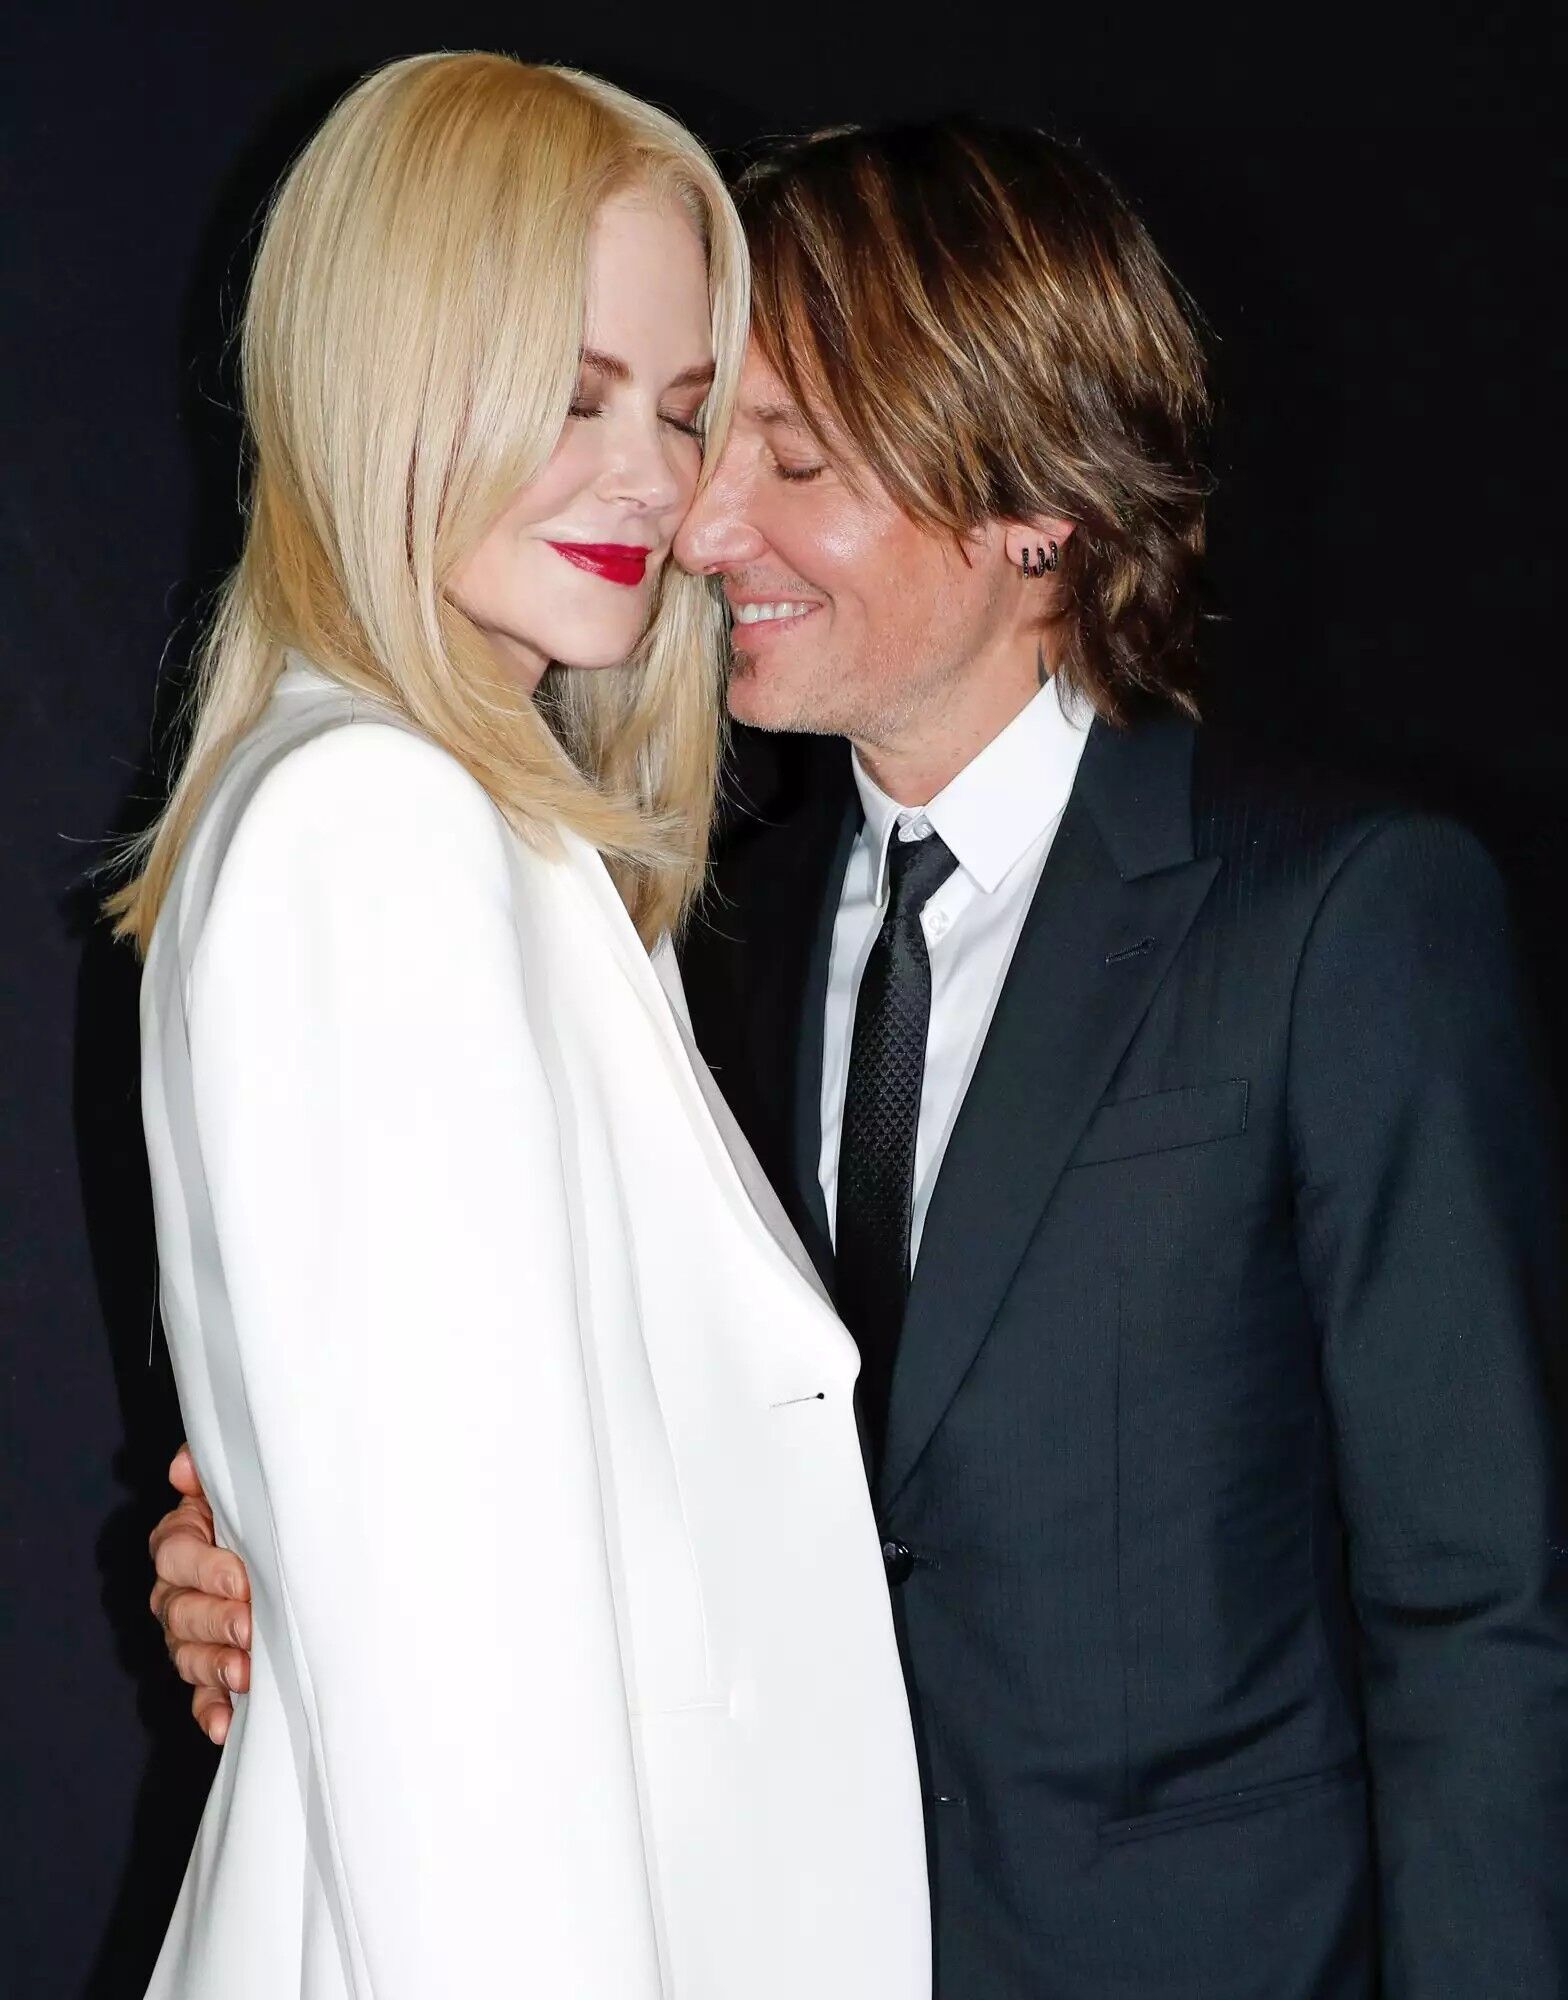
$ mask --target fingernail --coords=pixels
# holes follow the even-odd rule
[[[222,1677],[225,1684],[231,1691],[237,1691],[239,1683],[239,1669],[233,1662],[225,1663],[222,1672]]]
[[[227,1712],[220,1711],[209,1723],[208,1728],[210,1739],[215,1745],[222,1745],[228,1732],[229,1718]]]
[[[236,1619],[231,1621],[227,1629],[227,1636],[230,1643],[234,1645],[243,1647],[245,1641],[242,1621]]]

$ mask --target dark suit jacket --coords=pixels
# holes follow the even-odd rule
[[[1170,720],[1093,734],[935,1187],[898,1358],[876,1505],[888,1545],[927,1792],[941,2000],[1512,2000],[1568,1994],[1568,1541],[1553,1382],[1560,1347],[1559,1216],[1548,1108],[1523,1021],[1499,881],[1474,840],[1446,821],[1341,802],[1264,775],[1205,735]],[[823,999],[832,915],[857,814],[842,745],[785,823],[739,830],[684,957],[699,1042],[826,1274],[832,1264],[816,1177]]]

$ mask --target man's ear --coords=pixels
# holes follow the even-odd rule
[[[1043,575],[1055,570],[1062,550],[1074,531],[1074,523],[1061,517],[1039,516],[1024,522],[1002,524],[1003,549],[1007,562],[1022,575]]]

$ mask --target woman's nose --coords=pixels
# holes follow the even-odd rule
[[[701,469],[698,447],[659,423],[649,430],[640,426],[625,436],[615,462],[608,470],[605,491],[610,500],[633,504],[645,512],[658,513],[680,505],[691,494]]]

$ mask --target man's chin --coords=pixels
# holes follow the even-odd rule
[[[784,677],[761,666],[753,655],[738,650],[732,653],[727,689],[727,703],[730,716],[737,723],[763,731],[829,733],[800,713],[800,704],[784,682]]]
[[[754,655],[732,648],[726,685],[726,702],[731,719],[749,726],[766,728],[774,725],[770,718],[773,705],[768,699],[768,691],[759,672]]]

